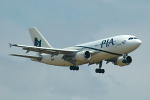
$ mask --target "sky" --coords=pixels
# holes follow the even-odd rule
[[[108,100],[150,100],[150,66],[149,56],[150,46],[149,42],[150,32],[150,0],[12,0],[0,0],[0,40],[1,44],[0,55],[0,100],[48,100],[101,100],[99,99]],[[88,66],[87,64],[80,66],[80,71],[71,71],[66,67],[61,67],[34,62],[29,59],[8,56],[13,53],[22,54],[27,54],[21,48],[9,48],[9,43],[15,43],[25,45],[33,45],[28,30],[30,27],[37,27],[38,29],[53,47],[58,48],[65,48],[71,46],[105,38],[118,35],[134,35],[142,40],[142,45],[138,49],[128,55],[132,56],[133,62],[128,66],[122,67],[116,66],[111,63],[107,64],[103,61],[103,67],[105,70],[105,74],[96,74],[94,69],[98,68],[98,65],[94,65]],[[34,55],[32,52],[27,55]]]

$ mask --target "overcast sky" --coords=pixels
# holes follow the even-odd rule
[[[103,100],[150,100],[150,56],[149,52],[150,50],[150,0],[0,0],[0,40],[1,44],[0,55],[0,100]],[[116,66],[110,63],[109,64],[103,63],[103,67],[106,71],[105,74],[95,74],[95,69],[99,67],[95,65],[88,66],[87,64],[80,66],[80,71],[70,71],[69,68],[48,65],[30,61],[29,59],[14,57],[7,55],[12,53],[25,54],[25,52],[19,48],[9,48],[9,42],[27,45],[33,45],[27,28],[37,27],[39,30],[52,46],[58,48],[62,48],[109,37],[117,35],[129,34],[136,36],[142,40],[142,45],[135,51],[129,54],[133,59],[131,65],[123,67]],[[30,55],[35,53],[29,53]]]

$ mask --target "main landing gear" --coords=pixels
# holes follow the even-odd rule
[[[100,73],[104,74],[105,72],[105,70],[100,68],[102,67],[102,61],[100,61],[99,64],[99,68],[95,70],[96,73]]]
[[[100,73],[104,74],[105,72],[105,70],[100,68],[103,66],[102,65],[102,61],[100,61],[99,64],[99,69],[98,67],[95,71],[96,73]],[[70,66],[70,70],[72,70],[75,71],[73,70],[78,71],[79,69],[79,67],[74,65],[72,66]]]
[[[78,71],[79,69],[79,67],[77,66],[70,66],[70,70],[74,70]]]
[[[74,70],[73,71],[75,70],[78,71],[79,69],[78,65],[77,67],[76,65],[76,61],[74,61],[72,62],[73,66],[70,66],[70,70]]]

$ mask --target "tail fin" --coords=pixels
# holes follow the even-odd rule
[[[30,35],[32,39],[34,46],[41,47],[46,47],[53,48],[41,34],[37,29],[36,27],[32,28],[29,28]]]

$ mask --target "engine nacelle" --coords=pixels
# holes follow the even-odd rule
[[[91,57],[91,53],[88,51],[80,51],[82,52],[78,52],[75,56],[74,59],[77,60],[81,61],[85,60],[89,60]]]
[[[124,60],[123,56],[120,57],[119,56],[114,64],[116,65],[123,66],[129,65],[132,61],[132,60],[131,56],[127,56]]]

